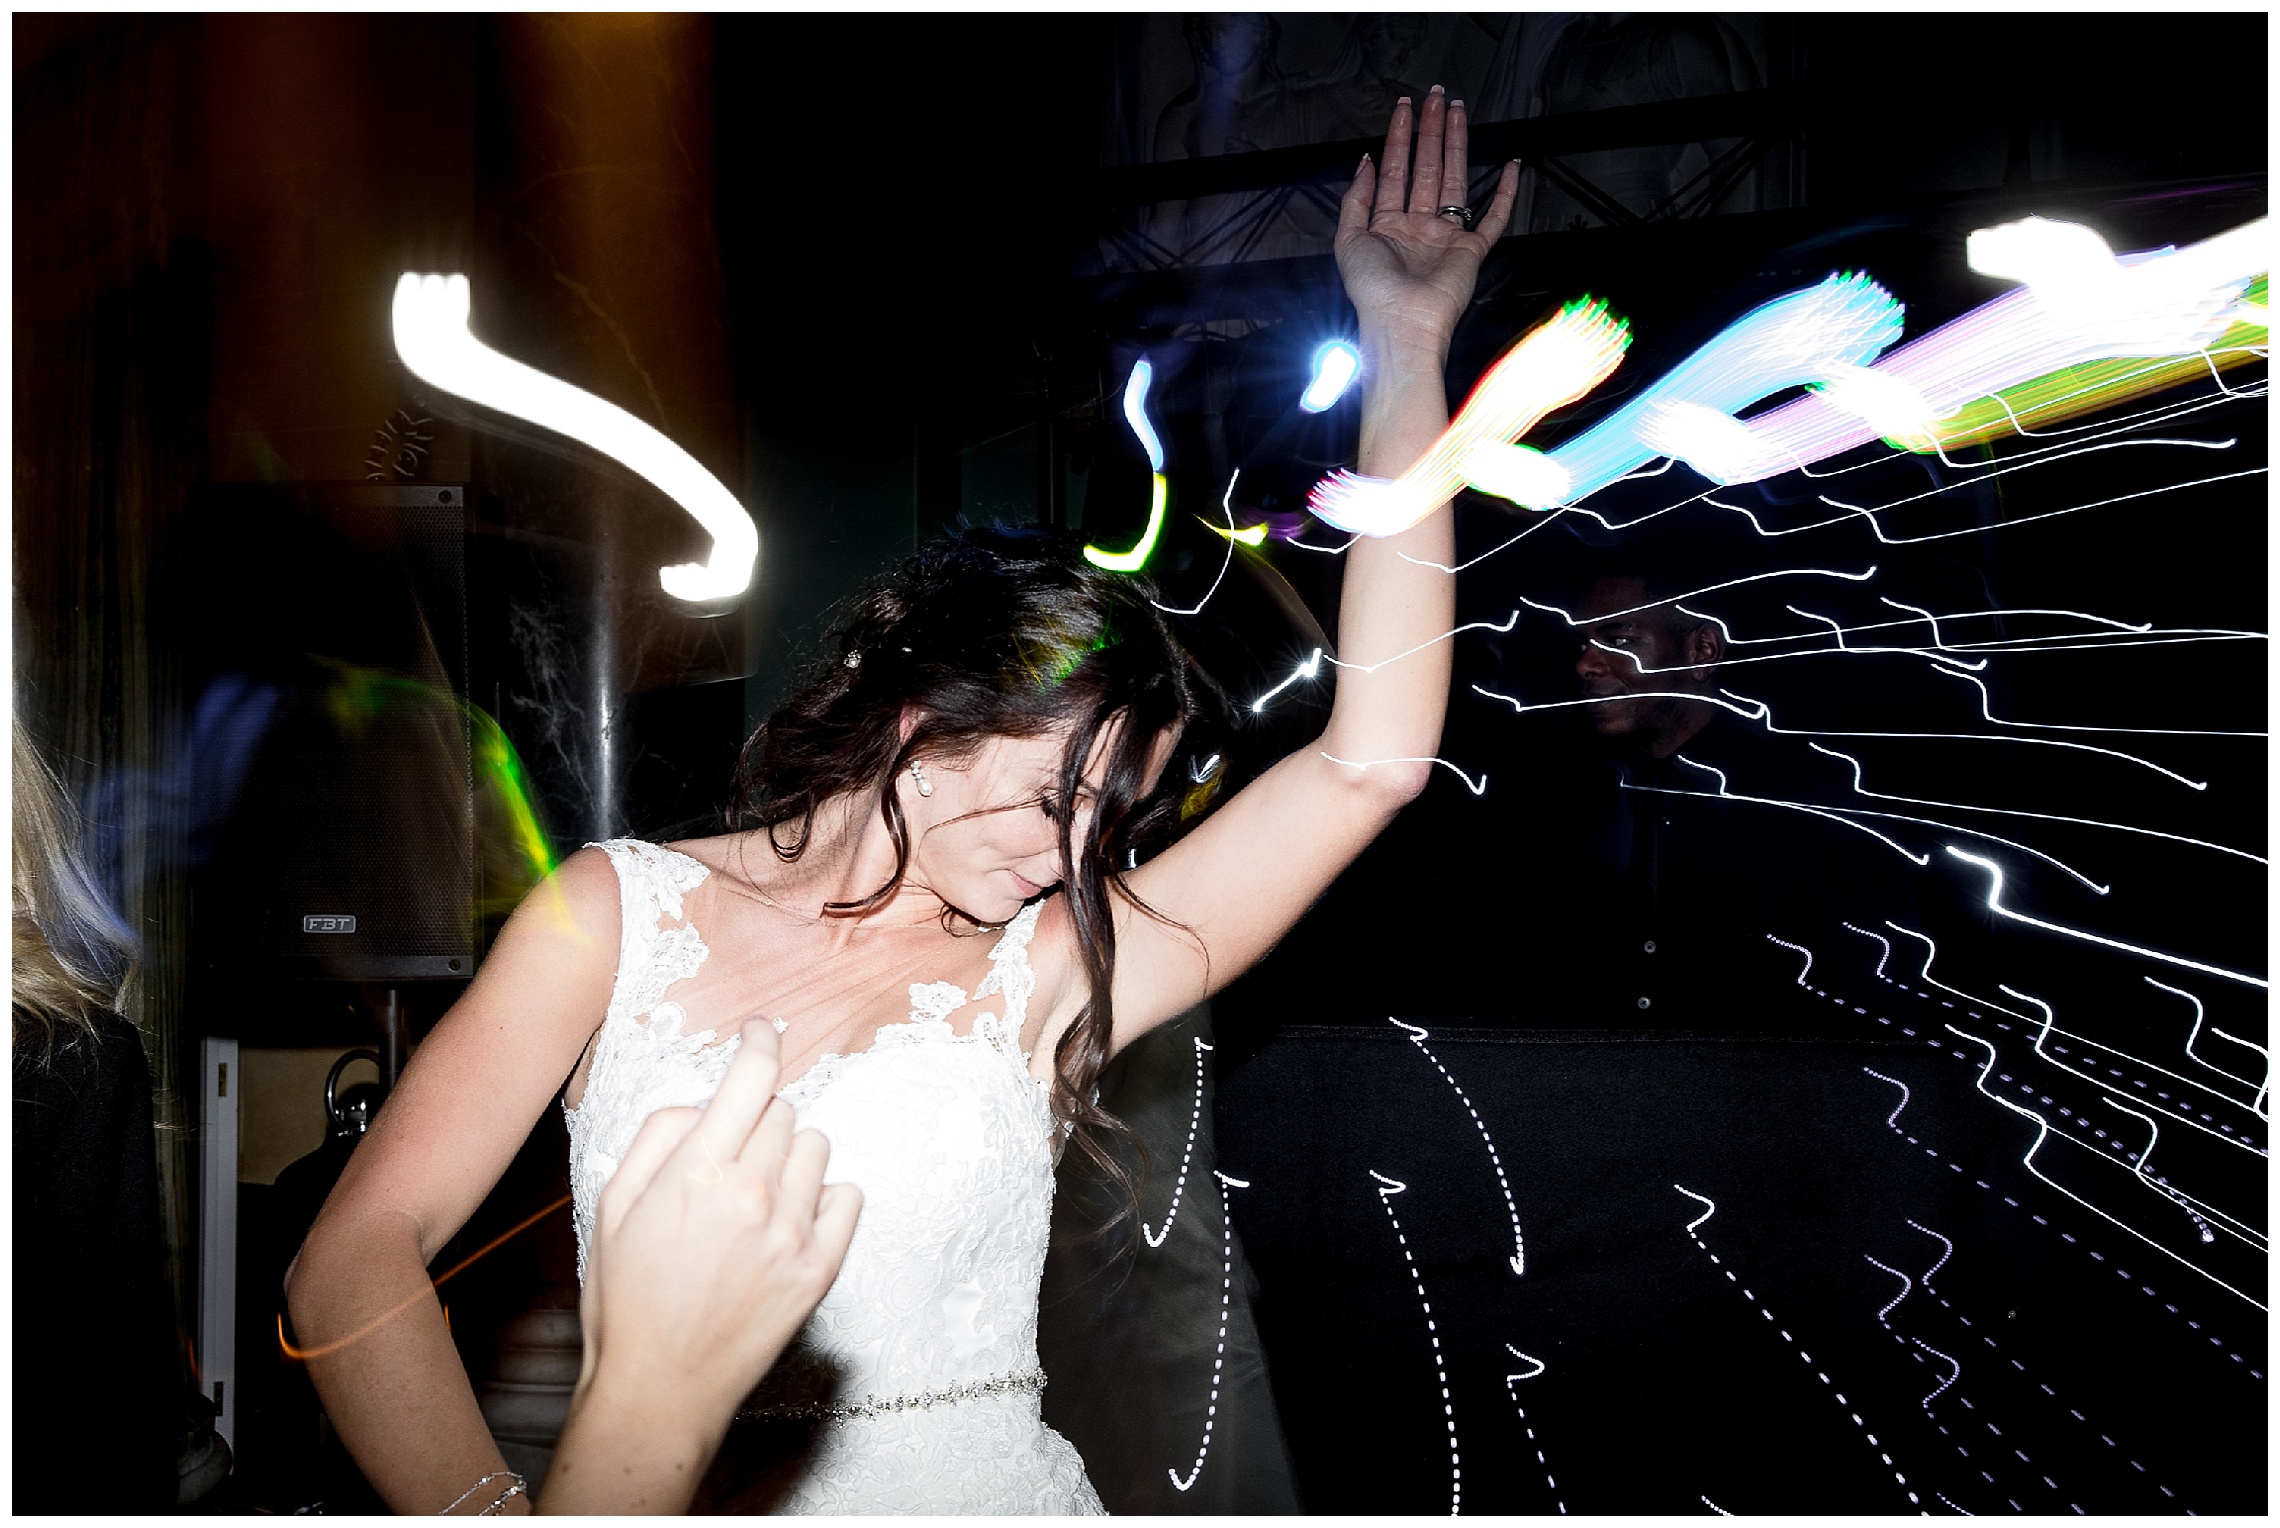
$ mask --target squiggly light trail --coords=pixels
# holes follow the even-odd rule
[[[2005,874],[1996,862],[1951,846],[1945,848],[1950,855],[1978,866],[1990,875],[1990,883],[1986,904],[1989,910],[2007,918],[2068,937],[2078,939],[2269,990],[2268,980],[2143,947],[2129,944],[2099,935],[2048,922],[2003,906],[2001,900]]]
[[[1193,1039],[1196,1066],[1194,1102],[1185,1148],[1161,1232],[1151,1232],[1144,1222],[1141,1227],[1144,1241],[1151,1248],[1160,1247],[1168,1236],[1178,1212],[1199,1131],[1205,1081],[1205,1055],[1215,1048],[1199,1037]]]
[[[1528,334],[1485,373],[1467,401],[1426,454],[1398,478],[1386,481],[1341,471],[1315,485],[1308,506],[1315,516],[1340,529],[1377,536],[1393,535],[1423,520],[1464,487],[1470,457],[1483,447],[1501,448],[1527,431],[1546,414],[1591,392],[1617,367],[1629,342],[1628,324],[1611,316],[1603,303],[1587,298],[1572,302]],[[1510,475],[1543,472],[1540,454],[1523,451],[1516,458],[1497,457],[1495,470]]]
[[[1515,1200],[1501,1157],[1489,1132],[1477,1109],[1447,1069],[1426,1045],[1429,1031],[1389,1016],[1389,1022],[1402,1031],[1425,1058],[1433,1064],[1466,1109],[1483,1141],[1506,1202],[1514,1240],[1514,1253],[1507,1263],[1516,1277],[1525,1276],[1525,1245]]]
[[[1507,1342],[1506,1348],[1514,1357],[1535,1366],[1530,1372],[1522,1374],[1509,1374],[1505,1376],[1508,1394],[1513,1400],[1517,1414],[1531,1445],[1535,1450],[1539,1465],[1544,1471],[1547,1485],[1554,1497],[1556,1513],[1566,1515],[1565,1506],[1540,1444],[1527,1417],[1515,1387],[1517,1383],[1535,1378],[1546,1372],[1546,1366],[1542,1360],[1522,1352]]]
[[[1448,1435],[1452,1476],[1451,1516],[1459,1515],[1462,1495],[1461,1455],[1447,1371],[1430,1302],[1418,1267],[1392,1203],[1393,1196],[1407,1191],[1407,1184],[1367,1169],[1379,1186],[1376,1191],[1392,1225],[1425,1315]]]
[[[1778,1331],[1781,1338],[1815,1374],[1862,1433],[1870,1447],[1874,1448],[1912,1504],[1921,1505],[1919,1496],[1876,1436],[1842,1393],[1834,1389],[1834,1384],[1826,1372],[1815,1367],[1809,1353],[1805,1352],[1787,1330],[1779,1326],[1773,1315],[1746,1286],[1740,1285],[1737,1274],[1698,1236],[1699,1228],[1716,1214],[1716,1204],[1708,1197],[1675,1183],[1671,1186],[1682,1194],[1704,1205],[1704,1212],[1686,1226],[1686,1234],[1747,1300]]]
[[[2014,1103],[1989,1089],[1986,1080],[1999,1058],[1995,1043],[1946,1023],[1945,1029],[1986,1049],[1989,1058],[1976,1077],[1977,1090],[2004,1109],[2036,1122],[2039,1134],[2022,1157],[2020,1165],[2034,1177],[2116,1227],[2262,1311],[2268,1308],[2254,1297],[2151,1238],[2050,1178],[2035,1164],[2035,1157],[2052,1132],[2048,1119],[2036,1111]]]
[[[1227,1204],[1227,1189],[1250,1187],[1249,1181],[1233,1178],[1221,1172],[1214,1172],[1221,1185],[1223,1232],[1223,1288],[1212,1381],[1204,1428],[1197,1458],[1184,1482],[1175,1469],[1166,1470],[1175,1489],[1183,1493],[1191,1489],[1199,1477],[1208,1453],[1216,1423],[1216,1404],[1223,1379],[1226,1338],[1230,1319],[1232,1282],[1232,1223]]]

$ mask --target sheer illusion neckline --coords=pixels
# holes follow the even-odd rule
[[[849,1051],[827,1051],[814,1057],[792,1079],[779,1081],[777,1096],[810,1102],[854,1063],[901,1045],[929,1042],[986,1045],[1017,1067],[1037,1089],[1050,1085],[1028,1071],[1032,1053],[1019,1043],[1035,978],[1026,954],[1043,906],[1031,902],[1003,926],[989,954],[990,969],[971,991],[954,981],[910,982],[908,1018],[879,1025],[865,1045]],[[652,954],[671,948],[682,956],[679,967],[647,994],[614,993],[611,1007],[652,1034],[724,1068],[742,1042],[740,1033],[720,1039],[718,1025],[683,1034],[686,1011],[663,995],[670,986],[696,975],[711,954],[694,920],[681,906],[681,896],[711,878],[714,868],[693,856],[664,845],[641,843],[640,848],[657,857],[675,884],[670,902],[655,909],[660,916],[646,929],[621,928],[621,944],[630,952],[637,937]],[[979,1011],[962,1034],[950,1025],[949,1015],[990,995],[1003,997],[1003,1015]],[[577,1106],[563,1105],[571,1114],[583,1109],[594,1082],[590,1073]],[[671,930],[662,926],[664,913],[680,920]]]

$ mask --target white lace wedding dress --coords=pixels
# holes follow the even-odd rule
[[[1033,905],[1008,925],[991,953],[992,972],[970,997],[1001,996],[1003,1014],[982,1013],[962,1036],[946,1020],[971,998],[953,983],[911,984],[911,1019],[883,1029],[869,1050],[821,1059],[782,1092],[803,1127],[824,1131],[832,1146],[827,1181],[854,1181],[865,1193],[859,1224],[841,1274],[746,1416],[819,1423],[800,1458],[770,1480],[771,1509],[791,1513],[1100,1513],[1102,1508],[1072,1445],[1042,1422],[1036,1337],[1038,1288],[1047,1245],[1056,1128],[1043,1084],[1030,1076],[1018,1042],[1034,980],[1026,952],[1039,909]],[[684,1013],[665,993],[700,968],[710,952],[681,902],[710,872],[696,860],[653,844],[624,839],[602,844],[620,877],[622,929],[619,970],[579,1108],[566,1110],[581,1273],[598,1197],[644,1119],[656,1108],[699,1104],[714,1093],[738,1041],[682,1032]],[[745,1435],[774,1429],[731,1428],[724,1457]]]

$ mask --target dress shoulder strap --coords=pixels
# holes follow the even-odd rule
[[[679,970],[691,953],[701,962],[705,948],[684,916],[682,897],[710,876],[708,868],[688,855],[642,840],[622,838],[588,844],[607,854],[618,876],[621,902],[620,957],[610,1008],[611,1016],[631,1018],[647,1014],[672,979],[692,972]],[[681,926],[672,932],[660,930],[661,921],[669,916]]]
[[[1040,901],[1024,908],[1006,926],[990,953],[991,971],[973,991],[974,999],[1001,993],[1005,999],[1004,1023],[1011,1032],[1018,1035],[1026,1019],[1026,1004],[1036,988],[1036,977],[1026,954],[1044,904]]]

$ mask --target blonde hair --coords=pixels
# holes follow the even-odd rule
[[[79,856],[81,821],[67,794],[30,741],[20,718],[12,718],[13,937],[12,956],[12,1033],[18,1049],[37,1044],[44,1061],[59,1041],[92,1035],[97,1011],[119,1012],[120,991],[133,967],[133,940],[97,888]]]

